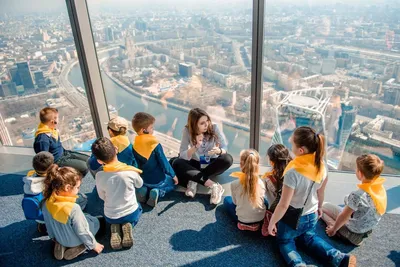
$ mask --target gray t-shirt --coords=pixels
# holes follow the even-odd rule
[[[283,184],[293,189],[294,189],[294,194],[290,203],[291,206],[295,208],[302,208],[304,205],[302,216],[310,214],[316,212],[318,209],[318,200],[317,191],[321,186],[324,180],[326,179],[327,175],[326,170],[321,183],[315,183],[312,189],[308,200],[305,206],[304,203],[306,199],[311,186],[313,182],[299,173],[295,169],[291,169],[285,174]]]
[[[344,201],[346,205],[354,211],[352,216],[346,225],[349,230],[355,233],[365,233],[373,229],[374,226],[376,226],[381,218],[381,215],[377,212],[376,207],[370,195],[361,189],[356,190],[358,191],[353,191],[347,196],[346,196]]]

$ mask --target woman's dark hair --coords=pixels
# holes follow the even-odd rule
[[[308,153],[315,153],[315,165],[319,173],[321,169],[321,164],[324,156],[325,150],[325,139],[323,135],[319,134],[313,129],[310,127],[303,126],[296,129],[293,134],[293,141],[295,145],[299,148],[304,146],[308,151]]]
[[[186,126],[188,129],[192,144],[196,144],[196,137],[199,133],[198,132],[198,128],[197,124],[201,117],[206,116],[209,123],[208,128],[206,133],[204,133],[204,137],[208,139],[209,140],[213,138],[214,138],[215,143],[217,143],[218,138],[213,128],[213,127],[210,116],[203,110],[199,108],[193,108],[195,109],[191,109],[188,115],[188,121]]]
[[[274,177],[277,182],[275,185],[276,189],[276,191],[278,191],[282,188],[283,184],[283,174],[285,169],[287,165],[292,159],[290,155],[289,151],[284,145],[280,144],[275,144],[268,148],[267,155],[269,159],[273,164],[272,176]]]
[[[77,182],[82,180],[82,175],[75,169],[71,167],[60,167],[56,164],[53,164],[50,168],[47,173],[46,179],[44,181],[44,189],[43,193],[44,197],[44,201],[42,203],[46,200],[49,199],[53,192],[59,190],[64,190],[66,185],[76,186]]]

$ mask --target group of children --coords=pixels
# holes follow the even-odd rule
[[[161,145],[153,135],[155,118],[147,113],[139,112],[132,118],[132,126],[137,135],[132,146],[127,136],[128,122],[118,116],[108,123],[109,138],[99,138],[93,143],[91,157],[63,149],[57,129],[58,113],[56,109],[46,108],[40,112],[41,123],[36,134],[34,147],[37,154],[33,160],[34,170],[25,177],[23,208],[27,219],[38,220],[39,229],[43,229],[43,221],[50,237],[55,241],[54,256],[58,259],[73,259],[87,250],[102,251],[104,246],[97,242],[95,236],[105,232],[105,222],[111,224],[111,235],[110,244],[113,249],[130,248],[133,244],[132,230],[142,214],[141,202],[154,207],[165,194],[174,190],[178,183],[187,187],[186,196],[195,197],[197,182],[207,186],[212,190],[210,202],[218,205],[223,192],[222,186],[208,179],[226,170],[232,163],[232,157],[227,153],[224,138],[206,113],[200,109],[193,109],[189,114],[188,125],[184,130],[180,156],[168,162]],[[240,152],[240,171],[230,175],[239,178],[231,184],[232,196],[224,198],[224,205],[241,230],[257,231],[262,227],[269,235],[276,236],[280,251],[289,266],[306,266],[296,249],[295,238],[334,266],[355,266],[355,257],[340,252],[315,234],[315,226],[320,217],[327,223],[326,233],[330,236],[336,235],[358,246],[369,235],[386,210],[386,192],[383,186],[384,179],[379,177],[383,169],[383,163],[376,155],[363,155],[358,158],[356,174],[361,183],[358,189],[345,198],[345,207],[343,208],[324,202],[324,192],[327,181],[327,168],[323,160],[325,146],[324,137],[308,127],[298,127],[291,138],[292,153],[282,144],[272,145],[266,152],[272,169],[262,177],[258,176],[260,156],[257,151],[249,149]],[[93,217],[82,212],[87,201],[84,195],[78,193],[82,178],[89,170],[95,177],[98,195],[104,202],[104,216]],[[212,156],[211,164],[204,167],[200,150]],[[83,162],[88,168],[83,167]]]

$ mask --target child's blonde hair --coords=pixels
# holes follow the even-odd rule
[[[71,167],[60,167],[56,164],[53,164],[48,171],[46,179],[44,181],[44,185],[45,185],[43,193],[45,200],[49,199],[53,192],[53,191],[64,190],[65,186],[68,185],[75,186],[78,182],[82,180],[81,174],[75,169]]]
[[[246,176],[246,181],[241,181],[244,189],[244,193],[249,197],[250,201],[254,206],[258,206],[260,204],[259,189],[258,182],[259,176],[259,159],[260,161],[259,153],[255,150],[251,149],[241,150],[240,157],[240,166],[242,171]]]
[[[365,154],[360,156],[356,159],[357,169],[363,174],[366,179],[371,180],[377,177],[382,173],[384,166],[384,162],[377,156],[373,154]]]

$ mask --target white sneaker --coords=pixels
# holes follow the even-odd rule
[[[215,183],[211,188],[211,192],[210,203],[216,205],[221,202],[221,199],[223,194],[225,190],[223,188],[219,183]]]
[[[185,195],[189,197],[194,198],[196,194],[197,190],[197,185],[199,184],[193,181],[189,181],[187,185],[187,188],[185,192]]]

